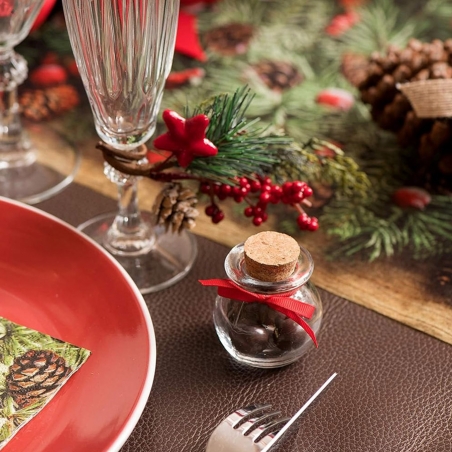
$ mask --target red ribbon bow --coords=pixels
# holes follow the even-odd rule
[[[235,299],[245,302],[257,302],[264,303],[273,309],[280,312],[290,318],[302,327],[310,337],[314,343],[316,347],[318,346],[316,337],[314,332],[307,322],[300,317],[311,319],[315,311],[315,307],[309,304],[290,297],[295,294],[298,289],[293,291],[269,295],[253,293],[244,289],[229,279],[212,279],[210,280],[198,280],[204,286],[213,286],[218,288],[218,295],[227,298]]]

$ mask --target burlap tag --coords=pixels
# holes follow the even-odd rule
[[[397,88],[403,92],[409,100],[416,114],[420,118],[452,117],[452,79],[438,79],[436,80],[429,80],[398,84]]]

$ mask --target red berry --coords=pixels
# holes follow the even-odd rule
[[[314,231],[318,230],[319,226],[318,221],[316,217],[312,217],[310,222],[308,226],[308,230],[310,231]]]
[[[240,194],[243,196],[245,196],[249,193],[250,189],[249,185],[248,183],[248,187],[241,187],[240,190]]]
[[[348,110],[352,107],[354,103],[354,99],[353,95],[349,92],[338,88],[330,88],[322,91],[317,95],[316,100],[317,103],[323,105],[339,110]]]
[[[410,207],[422,210],[431,202],[431,197],[429,193],[425,190],[417,187],[403,187],[395,191],[392,196],[392,201],[398,206],[403,208]]]
[[[263,183],[269,185],[273,184],[272,183],[272,181],[270,177],[266,177],[263,179]]]
[[[288,194],[290,194],[292,191],[292,187],[293,183],[291,182],[285,182],[282,186],[283,193]]]
[[[240,196],[241,194],[241,187],[235,186],[233,187],[232,188],[232,194],[235,196]]]
[[[244,199],[244,197],[239,195],[235,195],[234,197],[234,201],[237,203],[241,203]]]
[[[249,185],[249,182],[247,178],[245,177],[243,177],[239,179],[239,185],[242,187],[246,187],[244,186]]]
[[[272,187],[270,184],[263,184],[261,187],[261,191],[264,192],[270,192]]]
[[[218,195],[220,193],[221,185],[217,183],[216,182],[213,186],[213,190],[214,194]]]
[[[254,193],[260,191],[261,187],[261,182],[257,180],[254,180],[250,182],[250,191]]]
[[[215,224],[217,224],[223,220],[225,216],[223,212],[220,209],[212,218],[212,222]]]
[[[219,200],[222,200],[223,201],[227,199],[228,195],[224,194],[225,193],[220,192],[218,195]]]
[[[306,186],[303,191],[304,197],[309,197],[313,195],[313,191],[311,187],[307,186]]]
[[[254,211],[253,207],[250,206],[244,209],[244,215],[247,217],[252,217],[254,213]]]
[[[356,23],[359,21],[359,15],[353,11],[349,11],[344,14],[340,14],[334,17],[333,18],[325,29],[326,33],[332,36],[338,36],[344,33]]]
[[[276,204],[279,203],[280,199],[280,197],[275,195],[271,195],[270,197],[270,201],[272,204]]]
[[[220,189],[220,193],[224,195],[229,196],[231,194],[232,190],[232,186],[226,184],[222,184]]]
[[[295,181],[292,183],[292,187],[291,192],[293,193],[297,193],[301,191],[305,188],[306,184],[304,182],[300,181]]]
[[[259,216],[258,217],[254,217],[253,220],[253,224],[256,226],[260,226],[263,222],[263,218]]]
[[[268,214],[265,212],[263,212],[261,216],[263,222],[267,221],[268,217]]]
[[[218,212],[218,208],[215,204],[211,204],[205,208],[205,214],[210,217],[212,217]]]
[[[260,194],[259,201],[263,203],[267,203],[270,202],[271,195],[270,194],[268,191],[265,191]]]
[[[265,211],[265,209],[259,206],[255,206],[257,207],[254,207],[253,211],[253,215],[256,216],[262,216],[262,215]]]
[[[206,182],[202,182],[200,185],[200,189],[201,193],[208,194],[210,193],[210,185]]]
[[[291,203],[296,204],[300,202],[304,199],[304,195],[303,191],[299,191],[299,192],[292,194],[290,198],[291,202]]]
[[[273,185],[271,189],[271,194],[277,197],[278,197],[282,196],[283,192],[283,189],[278,185]]]
[[[301,213],[297,218],[297,223],[300,228],[307,225],[309,218],[309,216],[305,213]]]
[[[42,65],[33,70],[30,74],[29,79],[34,85],[44,87],[61,84],[66,82],[68,75],[66,69],[62,66],[58,64],[48,64],[46,65]]]

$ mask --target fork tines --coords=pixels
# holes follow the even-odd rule
[[[289,418],[280,418],[281,412],[277,411],[271,411],[271,404],[253,404],[240,409],[229,416],[230,423],[233,428],[240,431],[245,437],[253,433],[252,440],[256,443],[269,434],[275,434],[282,428]]]

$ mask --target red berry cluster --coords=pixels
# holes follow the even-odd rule
[[[237,185],[232,185],[216,183],[202,182],[199,189],[202,193],[210,195],[212,202],[205,208],[205,214],[212,218],[212,223],[218,223],[224,219],[224,213],[215,202],[215,195],[220,200],[224,200],[227,198],[233,198],[235,202],[239,203],[245,200],[250,205],[243,210],[246,217],[253,218],[253,224],[259,226],[268,219],[268,215],[266,211],[269,204],[276,204],[281,203],[294,206],[301,212],[296,222],[301,230],[305,230],[314,231],[318,229],[318,222],[317,218],[308,216],[301,208],[300,203],[305,199],[313,195],[313,191],[305,182],[299,181],[286,182],[282,185],[274,184],[270,177],[257,176],[256,179],[242,177],[237,179]]]

